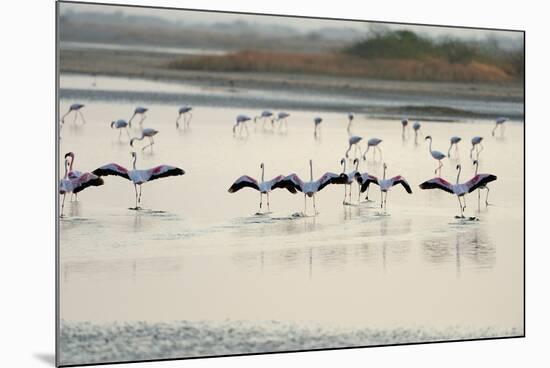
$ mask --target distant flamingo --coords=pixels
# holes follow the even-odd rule
[[[349,114],[348,112],[348,119],[347,132],[350,133],[351,133],[351,126],[354,119],[354,114],[350,112]]]
[[[177,167],[166,165],[161,165],[150,169],[140,170],[136,169],[136,164],[137,156],[135,152],[130,152],[133,159],[133,167],[131,171],[115,163],[111,163],[98,168],[92,172],[94,175],[103,176],[115,175],[126,179],[130,181],[134,184],[136,205],[133,209],[137,210],[140,209],[139,204],[141,203],[142,185],[147,182],[158,179],[171,176],[177,176],[185,174],[184,170]],[[139,185],[139,195],[137,188]]]
[[[246,115],[241,114],[236,117],[235,124],[233,127],[233,132],[235,135],[237,127],[240,127],[239,131],[239,135],[241,135],[243,125],[246,129],[246,133],[248,137],[249,134],[248,127],[247,128],[246,122],[252,119],[250,117]]]
[[[382,152],[379,146],[379,145],[382,141],[382,139],[376,138],[372,138],[368,140],[367,144],[367,148],[364,154],[363,155],[363,160],[366,160],[366,157],[370,148],[373,147],[373,160],[375,160],[375,152],[378,151],[380,155],[380,159],[382,159]]]
[[[417,144],[418,134],[420,130],[421,126],[421,124],[417,121],[413,124],[413,128],[415,135],[415,144]]]
[[[286,189],[288,186],[292,186],[297,190],[304,193],[304,215],[307,214],[307,197],[311,197],[313,200],[313,204],[315,215],[317,214],[315,200],[315,194],[323,189],[330,184],[345,184],[348,179],[346,175],[339,175],[334,173],[326,172],[322,177],[315,181],[313,181],[313,173],[312,160],[309,160],[310,170],[310,182],[304,182],[295,174],[291,174],[284,178],[280,185],[283,185]]]
[[[314,118],[314,136],[316,139],[319,135],[319,131],[321,122],[322,122],[322,118],[321,117],[318,117]]]
[[[81,110],[85,105],[78,103],[72,103],[74,104],[70,105],[69,109],[61,118],[61,122],[63,125],[65,117],[68,116],[72,111],[74,114],[73,124],[77,123],[76,122],[77,117],[80,116],[82,120],[82,121],[85,125],[86,122],[83,115]]]
[[[262,171],[261,176],[261,182],[259,182],[255,179],[246,175],[239,177],[231,186],[228,190],[229,193],[234,193],[243,188],[248,187],[256,190],[260,192],[260,202],[259,207],[261,212],[263,201],[263,195],[266,194],[267,198],[267,205],[268,213],[270,210],[269,193],[274,189],[283,188],[294,194],[298,192],[297,191],[294,186],[287,181],[284,181],[285,177],[286,176],[280,175],[268,181],[264,181],[264,163],[261,163],[260,167]]]
[[[455,217],[459,218],[465,218],[463,214],[464,210],[466,207],[466,202],[465,195],[474,191],[497,179],[496,175],[486,174],[477,174],[466,183],[459,183],[459,181],[461,170],[461,165],[457,165],[456,167],[458,171],[457,175],[456,184],[452,184],[440,177],[433,178],[420,184],[420,188],[424,190],[433,189],[439,189],[457,196],[459,203],[461,215]],[[464,198],[464,206],[462,203],[461,198]]]
[[[272,118],[273,114],[274,113],[268,110],[263,110],[259,116],[254,117],[254,123],[256,123],[258,119],[261,119],[262,121],[262,128],[265,128],[265,123],[266,123],[268,119]]]
[[[81,173],[77,171],[72,171],[72,163],[75,155],[71,153],[65,154],[65,160],[64,164],[65,168],[65,172],[64,176],[59,183],[59,192],[63,197],[61,207],[61,218],[63,215],[65,198],[67,193],[73,193],[76,195],[81,191],[91,186],[99,186],[104,184],[104,181],[98,176],[92,173]]]
[[[431,155],[433,159],[437,160],[440,163],[434,172],[436,175],[439,170],[439,176],[441,176],[441,169],[443,165],[441,161],[442,160],[446,157],[442,152],[436,150],[432,150],[432,137],[430,136],[426,136],[425,139],[430,141],[429,146],[429,150]]]
[[[386,174],[387,166],[385,162],[383,165],[383,176],[382,180],[370,175],[365,179],[361,178],[361,192],[367,191],[370,184],[373,183],[378,185],[380,189],[381,193],[381,202],[380,207],[385,209],[386,211],[387,193],[393,186],[401,184],[408,194],[412,194],[412,191],[408,183],[405,178],[399,175],[393,177],[389,179],[386,179]]]
[[[346,164],[347,160],[343,157],[340,162],[341,165],[343,165],[343,170],[341,176],[345,175],[347,178],[346,182],[344,184],[345,192],[345,196],[343,202],[344,205],[349,204],[351,203],[351,199],[352,185],[355,180],[356,182],[356,176],[358,172],[359,159],[355,158],[353,162],[355,166],[354,170],[350,171],[351,172],[346,172]],[[346,201],[348,197],[348,186],[349,188],[349,202],[346,202]]]
[[[131,125],[133,118],[137,115],[141,115],[141,116],[139,123],[140,127],[146,118],[146,113],[148,110],[148,108],[137,106],[139,107],[136,107],[133,114],[129,120],[128,123],[129,127],[133,126]]]
[[[495,136],[495,133],[498,127],[500,126],[501,130],[501,135],[505,134],[504,133],[504,123],[509,119],[505,117],[500,117],[496,119],[495,126],[492,131],[492,136]]]
[[[402,130],[402,138],[405,139],[406,128],[407,128],[409,122],[407,118],[405,118],[401,120]]]
[[[135,140],[139,140],[140,141],[144,139],[146,136],[149,140],[150,142],[151,143],[142,147],[142,151],[144,151],[147,147],[151,147],[151,151],[152,151],[152,147],[154,143],[154,139],[153,138],[158,132],[157,130],[150,128],[144,128],[143,130],[142,128],[141,136],[139,137],[135,137],[130,140],[130,144],[133,148],[133,144]]]
[[[184,128],[188,128],[191,120],[192,118],[192,112],[191,114],[192,107],[190,106],[183,106],[178,109],[178,116],[176,120],[176,128],[179,129],[180,125],[180,119],[183,118],[183,122]]]
[[[112,121],[111,124],[111,128],[119,130],[119,135],[118,137],[120,141],[121,137],[121,134],[123,129],[125,130],[128,136],[128,139],[130,139],[130,136],[128,130],[128,122],[122,119],[118,119],[120,120]]]
[[[359,151],[359,157],[363,156],[362,155],[362,152],[360,147],[359,144],[362,139],[362,137],[358,136],[350,136],[348,140],[348,144],[349,144],[348,148],[345,153],[345,157],[348,158],[349,156],[349,152],[353,146],[354,148],[354,154],[356,158],[357,156],[357,151]]]
[[[285,112],[279,112],[276,119],[272,119],[272,126],[273,126],[275,121],[279,122],[279,130],[282,128],[283,122],[285,126],[285,128],[288,128],[287,122],[287,118],[291,115],[289,113]]]
[[[470,158],[472,158],[473,160],[472,154],[475,149],[476,152],[476,160],[480,159],[479,158],[479,154],[483,151],[483,147],[482,143],[483,137],[477,136],[476,136],[471,139],[471,141],[472,147],[470,151]]]
[[[458,152],[458,144],[461,140],[461,137],[455,136],[454,136],[450,138],[450,145],[448,151],[448,155],[446,155],[450,158],[451,156],[450,151],[454,144],[455,148],[455,152]]]
[[[482,186],[478,186],[478,210],[480,210],[480,203],[481,189],[485,189],[486,191],[486,196],[485,203],[487,207],[489,204],[488,200],[489,192],[490,191],[488,186],[484,185],[480,185]],[[479,162],[476,160],[474,160],[472,164],[476,166],[475,170],[475,174],[473,175],[477,176],[478,174],[478,170]],[[487,175],[489,174],[485,174],[483,175]]]

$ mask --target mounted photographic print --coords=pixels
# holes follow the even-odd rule
[[[57,366],[144,361],[516,337],[524,336],[524,31],[206,11],[69,2],[57,2],[57,120],[54,126],[57,134]]]

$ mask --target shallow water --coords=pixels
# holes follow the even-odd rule
[[[79,194],[79,202],[66,202],[65,215],[60,221],[60,317],[67,322],[146,321],[150,322],[191,321],[274,321],[304,325],[319,325],[326,329],[347,328],[389,330],[397,328],[439,330],[457,326],[466,331],[486,329],[523,331],[523,124],[507,123],[503,138],[491,138],[492,121],[424,122],[416,145],[412,130],[403,141],[400,121],[374,120],[357,114],[352,132],[365,138],[382,137],[383,162],[388,164],[388,176],[403,175],[414,189],[412,196],[397,186],[388,195],[387,214],[379,209],[380,194],[376,187],[370,189],[372,202],[343,206],[344,187],[330,185],[316,196],[318,215],[304,218],[291,216],[304,210],[304,196],[279,190],[270,194],[271,215],[257,216],[260,194],[247,188],[231,195],[226,191],[235,179],[244,174],[260,177],[260,162],[265,163],[267,178],[294,172],[303,178],[309,179],[308,159],[312,159],[315,179],[327,171],[341,172],[340,161],[347,147],[347,114],[291,110],[287,130],[262,129],[262,123],[249,123],[250,136],[235,138],[230,131],[236,114],[257,115],[256,109],[195,106],[189,131],[176,131],[175,124],[178,106],[142,101],[150,110],[143,126],[159,130],[153,149],[141,152],[142,141],[136,143],[138,169],[165,163],[184,168],[186,175],[154,181],[143,186],[143,210],[134,212],[134,190],[130,182],[117,177],[106,177],[103,187],[88,189]],[[130,148],[125,134],[119,142],[118,132],[109,128],[111,120],[130,117],[136,104],[118,100],[81,100],[87,124],[72,124],[72,117],[66,118],[59,151],[76,153],[75,170],[88,171],[112,161],[131,168]],[[462,135],[457,158],[444,161],[443,176],[454,183],[457,163],[463,164],[461,181],[467,181],[475,172],[469,157],[469,137],[484,135],[479,171],[498,175],[498,180],[490,185],[489,207],[477,211],[477,193],[467,197],[466,215],[479,217],[479,221],[461,221],[454,218],[459,211],[456,198],[444,192],[419,190],[418,184],[434,176],[435,163],[422,136],[429,134],[434,138],[434,148],[447,152],[449,136]],[[369,153],[367,161],[361,162],[359,170],[382,176],[382,161]],[[320,140],[313,137],[313,117],[322,115]],[[60,112],[65,112],[72,100],[61,99]],[[354,184],[352,201],[357,200],[357,188]],[[308,213],[312,213],[312,202],[308,198]]]

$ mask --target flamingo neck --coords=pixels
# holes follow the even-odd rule
[[[383,174],[383,180],[387,179],[386,178],[386,167],[384,167]]]
[[[459,179],[461,171],[461,167],[459,167],[458,170],[457,176],[456,183],[459,184]]]
[[[343,172],[346,172],[346,161],[345,159],[342,163],[343,167]]]
[[[313,181],[313,172],[312,163],[310,160],[310,180]]]
[[[71,156],[70,164],[69,169],[69,171],[73,171],[74,156]]]
[[[359,165],[359,160],[356,161],[355,169],[357,172]]]
[[[429,142],[430,140],[429,146],[429,150],[431,154],[432,151],[432,140],[430,137]]]
[[[264,165],[262,165],[262,168],[261,181],[264,182],[264,174],[265,168],[264,170]]]
[[[133,169],[136,170],[136,165],[137,157],[138,156],[134,155],[133,160]]]
[[[478,168],[479,164],[476,160],[476,164],[475,175],[479,174],[478,173]]]
[[[67,158],[65,161],[64,169],[65,167],[64,179],[67,179],[68,175],[68,173],[69,169],[68,171],[69,165]]]

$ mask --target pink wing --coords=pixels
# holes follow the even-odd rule
[[[147,171],[149,175],[149,181],[171,176],[175,176],[184,175],[185,171],[177,167],[172,166],[168,165],[162,165],[152,168]]]
[[[449,193],[454,194],[453,188],[451,184],[447,181],[439,177],[436,177],[424,182],[419,185],[420,188],[425,190],[430,189],[439,189],[445,191]]]
[[[330,184],[347,184],[348,180],[348,176],[344,173],[340,174],[330,173],[332,172],[326,172],[318,181],[317,179],[318,187],[318,191],[322,190],[325,187]]]
[[[304,182],[294,173],[287,176],[281,180],[277,183],[277,187],[293,188],[298,191],[303,192]]]
[[[294,194],[297,192],[296,186],[292,182],[288,181],[285,180],[285,176],[281,175],[280,175],[270,180],[270,185],[271,189],[283,188]]]
[[[127,179],[130,180],[127,169],[115,163],[110,163],[94,170],[92,173],[98,176],[105,176],[114,175],[122,177]]]
[[[71,181],[73,185],[73,193],[77,193],[85,189],[90,186],[99,186],[104,184],[103,179],[96,175],[91,173],[84,173],[75,179],[72,179]]]
[[[490,182],[494,181],[498,178],[494,175],[490,174],[477,174],[471,179],[467,182],[465,184],[468,188],[468,192],[470,193],[483,186]]]
[[[405,178],[401,176],[396,176],[391,179],[392,181],[392,186],[398,185],[401,184],[407,192],[407,193],[412,194],[412,190]]]
[[[233,193],[236,192],[245,187],[249,187],[255,189],[255,190],[259,190],[259,186],[257,180],[249,176],[245,175],[240,177],[231,185],[231,186],[228,190],[229,193]]]

